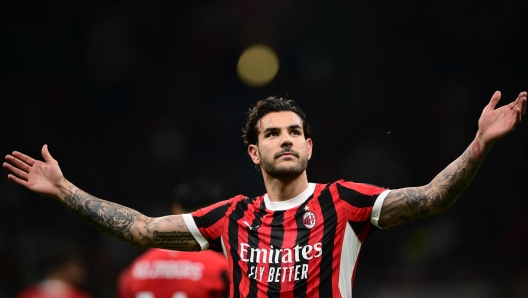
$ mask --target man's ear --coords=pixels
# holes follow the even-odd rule
[[[308,161],[311,158],[312,154],[313,147],[313,143],[311,138],[307,138],[309,139],[306,139],[307,153]]]
[[[252,144],[248,146],[248,153],[255,165],[260,165],[260,154],[259,154],[257,145]]]

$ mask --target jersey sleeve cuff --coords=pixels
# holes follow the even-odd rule
[[[383,203],[387,195],[391,190],[385,190],[379,195],[378,196],[374,204],[371,214],[371,223],[377,227],[381,229],[382,229],[378,224],[379,219]]]
[[[199,230],[191,214],[182,214],[182,216],[185,222],[187,227],[196,240],[199,244],[201,248],[201,250],[205,250],[209,248],[209,243]]]

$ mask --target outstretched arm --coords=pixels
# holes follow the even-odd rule
[[[45,144],[42,151],[44,162],[35,159],[16,151],[5,157],[6,161],[2,166],[9,171],[8,179],[40,195],[56,198],[69,209],[96,228],[116,238],[135,245],[145,247],[154,247],[177,250],[188,251],[200,250],[200,247],[188,229],[181,215],[173,215],[156,218],[151,218],[142,214],[137,211],[127,207],[97,198],[83,191],[64,178],[56,160],[52,158]]]
[[[479,129],[475,138],[465,151],[434,178],[429,184],[419,187],[412,187],[393,190],[387,196],[383,204],[379,221],[380,227],[385,228],[400,225],[424,217],[447,211],[450,207],[468,186],[477,172],[485,157],[492,147],[494,143],[513,131],[520,121],[526,110],[527,92],[521,92],[515,101],[502,107],[495,109],[501,95],[498,90],[492,97],[488,105],[484,108],[478,123]]]

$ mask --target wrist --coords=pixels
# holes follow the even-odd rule
[[[494,142],[492,141],[486,140],[483,135],[479,130],[474,140],[471,144],[471,151],[474,158],[481,158],[485,157],[485,156],[493,146]]]
[[[63,179],[57,186],[58,189],[56,197],[62,201],[63,201],[65,197],[71,193],[72,189],[74,186],[72,183],[65,179]]]

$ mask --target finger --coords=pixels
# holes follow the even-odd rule
[[[52,157],[50,153],[49,152],[47,144],[45,144],[42,148],[41,152],[44,159],[47,163],[55,161]]]
[[[520,104],[522,97],[523,99],[523,94],[521,91],[515,101],[512,102],[507,105],[511,110],[515,109],[516,106]]]
[[[521,110],[518,106],[518,109],[517,107],[515,111],[516,115],[516,124],[518,124],[521,120]]]
[[[8,177],[8,179],[18,184],[27,188],[28,186],[28,185],[27,181],[19,178],[13,175],[9,174]]]
[[[6,162],[4,162],[2,166],[12,174],[9,175],[13,175],[20,179],[27,181],[28,175],[28,173],[19,169],[20,168],[15,167],[12,165]]]
[[[13,156],[24,162],[30,166],[32,166],[35,162],[36,160],[22,153],[17,151],[13,151],[12,153],[12,157]]]
[[[24,162],[10,155],[5,156],[5,160],[9,163],[26,172],[29,172],[31,168],[31,166],[30,166]]]
[[[526,111],[527,99],[527,93],[528,92],[524,91],[523,97],[521,101],[521,115],[524,115]]]
[[[496,105],[499,101],[501,97],[501,93],[500,91],[496,91],[493,95],[489,103],[486,107],[488,109],[494,110],[492,109],[494,109]]]

